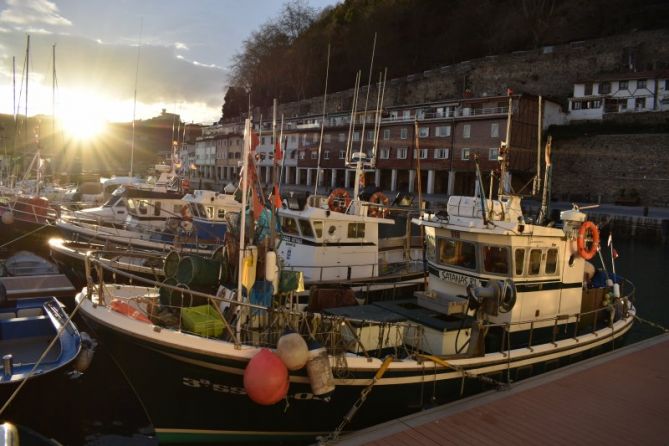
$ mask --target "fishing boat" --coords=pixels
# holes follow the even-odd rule
[[[446,214],[424,213],[413,222],[425,228],[429,277],[428,289],[362,305],[347,299],[318,300],[321,289],[312,289],[310,304],[303,310],[293,298],[298,287],[288,275],[264,264],[264,280],[257,280],[255,250],[245,246],[242,229],[237,287],[220,288],[215,295],[171,287],[182,299],[166,299],[157,282],[149,286],[91,283],[76,296],[84,318],[108,348],[140,398],[161,442],[315,441],[319,436],[322,443],[338,439],[339,435],[454,400],[491,386],[505,387],[519,380],[607,350],[627,333],[634,321],[633,284],[621,278],[594,289],[585,274],[590,269],[588,261],[598,250],[598,229],[579,208],[561,213],[561,227],[533,224],[523,214],[519,196],[499,194],[496,200],[484,198],[481,187],[474,197],[450,197]],[[89,256],[87,269],[110,267]],[[324,292],[346,294],[342,287]]]
[[[24,380],[40,380],[45,376],[69,366],[78,356],[82,348],[81,335],[75,326],[69,319],[59,301],[53,297],[47,297],[24,299],[9,299],[3,294],[0,309],[0,353],[3,359],[3,368],[0,377],[0,388],[3,404]]]

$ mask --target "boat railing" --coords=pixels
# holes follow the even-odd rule
[[[500,351],[504,356],[510,355],[511,345],[510,339],[515,327],[527,327],[528,336],[526,348],[533,352],[535,331],[540,328],[552,327],[551,343],[557,347],[559,325],[567,323],[573,323],[573,330],[570,337],[576,340],[581,336],[587,334],[595,334],[604,327],[610,327],[613,331],[613,324],[618,320],[628,317],[630,308],[627,302],[634,302],[635,294],[635,287],[631,281],[624,279],[624,284],[631,289],[619,298],[613,298],[609,304],[593,310],[571,314],[563,314],[539,319],[501,323],[485,323],[481,329],[488,332],[492,329],[498,328],[502,330],[502,340]]]
[[[7,201],[6,209],[12,213],[19,221],[27,221],[37,223],[42,223],[47,224],[54,221],[57,217],[57,211],[50,206],[44,206],[24,200],[21,200],[21,196],[16,200]]]

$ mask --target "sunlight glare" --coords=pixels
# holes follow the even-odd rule
[[[61,105],[58,111],[58,117],[64,132],[73,139],[80,140],[89,140],[94,138],[103,132],[107,124],[105,117],[100,114],[100,110],[104,108],[104,101],[92,94],[82,93],[68,97],[65,104]]]

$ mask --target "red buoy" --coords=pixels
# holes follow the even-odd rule
[[[269,349],[263,348],[250,360],[244,372],[244,387],[251,400],[258,404],[265,405],[272,405],[280,401],[286,396],[289,385],[288,370],[280,358]]]

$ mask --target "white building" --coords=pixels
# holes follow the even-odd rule
[[[593,80],[578,82],[574,84],[573,97],[569,98],[569,120],[602,120],[605,115],[619,113],[656,112],[669,110],[669,70],[655,70],[657,71],[614,74],[601,76]]]

